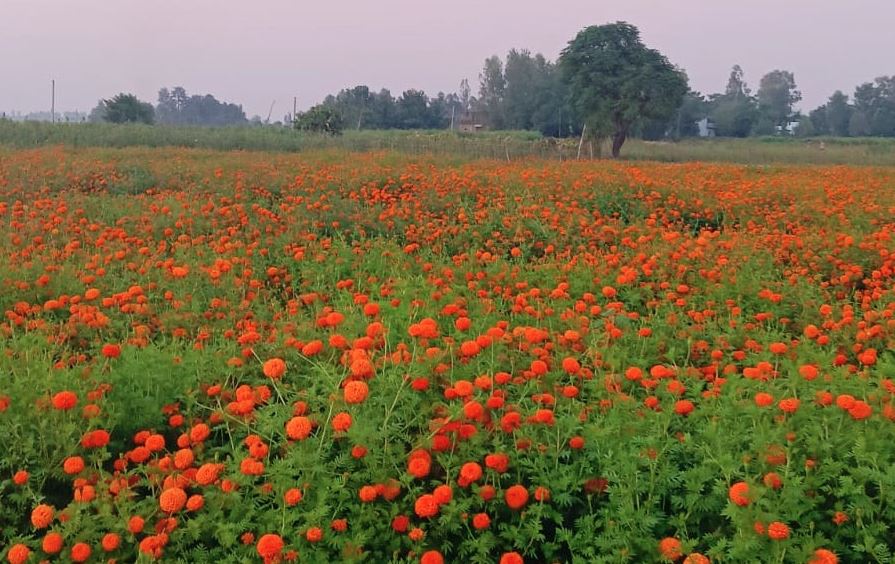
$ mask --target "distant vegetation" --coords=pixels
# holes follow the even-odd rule
[[[0,147],[17,148],[33,148],[50,145],[63,145],[75,147],[187,147],[226,150],[293,152],[322,149],[358,151],[392,151],[397,153],[441,155],[459,160],[480,159],[516,160],[528,158],[571,160],[577,157],[578,139],[543,138],[538,132],[513,131],[466,133],[433,130],[423,131],[346,131],[341,137],[277,127],[224,127],[121,125],[97,123],[57,125],[36,122],[18,123],[0,120]],[[688,139],[675,142],[655,142],[633,139],[626,146],[625,158],[633,160],[651,160],[671,162],[698,161],[714,161],[759,164],[776,163],[880,165],[895,166],[895,139],[853,138],[818,138],[764,137],[745,139]],[[588,148],[582,152],[582,158],[591,158]]]
[[[430,96],[420,89],[409,89],[396,96],[388,89],[359,85],[333,93],[304,113],[285,115],[271,124],[335,136],[345,131],[376,130],[524,130],[559,139],[573,137],[581,141],[585,154],[600,154],[604,144],[615,157],[628,137],[648,141],[677,140],[694,137],[895,137],[895,76],[882,76],[858,86],[852,97],[837,90],[826,103],[804,115],[795,108],[802,98],[794,73],[778,68],[763,75],[754,93],[746,81],[744,69],[734,64],[723,92],[705,95],[689,89],[686,73],[658,51],[643,45],[636,27],[620,22],[586,28],[572,39],[556,62],[525,49],[511,49],[503,60],[494,54],[484,60],[476,94],[467,79],[462,80],[457,91]],[[240,104],[220,101],[210,94],[188,94],[183,87],[161,88],[155,106],[124,93],[100,102],[90,115],[90,121],[187,126],[232,126],[271,125],[270,116],[247,118]],[[223,133],[177,132],[139,133],[148,143],[190,145],[183,135],[191,136],[198,144],[220,148],[269,146],[296,151],[307,142],[287,134]],[[103,133],[113,139],[102,143],[130,144],[130,134]],[[505,143],[494,150],[508,151]],[[490,143],[488,138],[474,145]]]

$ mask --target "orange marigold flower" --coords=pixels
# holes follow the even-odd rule
[[[812,559],[809,560],[809,564],[838,564],[838,558],[835,553],[827,549],[821,548],[814,551]]]
[[[13,483],[18,486],[24,486],[28,481],[31,475],[27,471],[23,470],[18,470],[13,476]]]
[[[797,411],[801,401],[796,398],[786,398],[779,401],[778,406],[783,413],[793,413]]]
[[[765,486],[776,490],[782,487],[782,480],[780,476],[775,472],[769,472],[764,476],[763,481]]]
[[[115,533],[108,533],[104,535],[101,541],[101,546],[105,552],[112,552],[116,550],[120,545],[120,536]]]
[[[680,540],[670,537],[666,537],[660,541],[658,546],[660,554],[664,559],[671,560],[676,560],[682,556]]]
[[[78,399],[77,395],[71,391],[61,391],[54,395],[52,399],[52,404],[55,410],[68,410],[73,408],[77,405]]]
[[[422,518],[431,518],[438,514],[438,502],[434,495],[428,494],[423,494],[415,501],[414,508],[416,514]]]
[[[116,344],[104,344],[101,350],[101,354],[106,358],[118,358],[121,353],[121,347]]]
[[[30,557],[31,551],[26,545],[19,543],[12,546],[7,553],[7,559],[10,564],[25,564]]]
[[[346,384],[343,390],[343,395],[346,403],[353,404],[358,404],[363,402],[367,397],[369,392],[369,388],[365,381],[354,380],[347,383]]]
[[[310,434],[312,430],[312,424],[310,419],[304,416],[296,416],[289,420],[286,425],[286,433],[289,438],[293,440],[302,440],[307,438]]]
[[[755,404],[759,407],[766,407],[771,405],[774,400],[772,395],[768,393],[764,392],[760,392],[754,395],[754,400]]]
[[[871,416],[873,411],[872,407],[864,401],[856,400],[852,406],[848,410],[849,415],[855,420],[862,420]]]
[[[256,548],[257,553],[265,560],[271,560],[277,558],[280,554],[284,546],[283,538],[276,534],[266,534],[261,536],[257,543]]]
[[[208,425],[204,423],[198,423],[191,428],[189,434],[190,441],[193,443],[200,443],[207,439],[210,435],[211,431]]]
[[[41,547],[43,551],[48,554],[56,554],[62,551],[64,539],[61,534],[57,532],[48,532],[42,540],[42,545]]]
[[[145,523],[144,518],[137,516],[132,516],[128,521],[128,530],[133,534],[138,534],[143,531]]]
[[[85,465],[84,460],[79,456],[73,456],[65,459],[63,465],[63,469],[66,474],[70,475],[74,475],[79,473],[84,470]]]
[[[674,410],[676,414],[685,416],[690,414],[694,409],[694,404],[689,400],[683,399],[676,402],[674,406]]]
[[[332,420],[331,423],[333,430],[337,432],[347,432],[350,428],[352,424],[352,418],[350,414],[345,412],[342,412],[335,415]]]
[[[430,550],[424,553],[423,553],[420,559],[420,564],[444,564],[444,559],[440,552],[436,550]]]
[[[342,518],[340,519],[335,519],[331,521],[330,528],[334,531],[338,532],[342,532],[346,531],[348,527],[348,523],[347,519]]]
[[[466,487],[471,484],[479,480],[482,476],[483,472],[481,467],[478,463],[472,462],[468,462],[463,464],[460,470],[460,475],[457,483],[462,487]]]
[[[181,510],[187,502],[187,494],[183,489],[176,487],[171,487],[162,492],[159,499],[159,505],[163,512],[171,514]]]
[[[196,472],[195,479],[198,484],[207,486],[216,482],[220,473],[223,469],[223,464],[207,463],[199,467],[199,468]]]
[[[749,491],[749,487],[747,483],[741,481],[730,486],[729,491],[729,499],[735,504],[739,506],[746,506],[750,504]]]
[[[293,506],[299,503],[303,497],[302,491],[298,488],[291,488],[284,493],[284,501],[287,506]]]
[[[474,515],[472,521],[474,529],[481,530],[485,529],[490,526],[491,520],[489,516],[485,513],[479,513]]]
[[[286,370],[286,364],[283,359],[274,357],[264,362],[263,367],[263,374],[270,379],[278,380],[282,378]]]
[[[507,552],[502,554],[498,564],[524,564],[524,559],[519,553],[514,551],[515,552]]]
[[[452,500],[453,496],[453,492],[452,488],[448,485],[439,485],[434,489],[433,494],[436,500],[439,505],[443,505],[448,503]]]
[[[800,375],[805,379],[810,381],[816,379],[820,371],[815,366],[806,364],[799,367],[799,371]]]
[[[359,497],[361,501],[365,503],[369,503],[373,501],[378,497],[378,492],[374,486],[367,485],[363,486],[359,489]]]
[[[684,559],[683,564],[710,564],[710,559],[704,555],[700,553],[691,553]]]
[[[505,493],[505,501],[508,507],[515,510],[518,510],[525,506],[528,500],[528,491],[523,485],[513,485],[508,488]]]
[[[769,537],[773,540],[783,540],[789,537],[789,527],[784,523],[778,521],[774,521],[769,524],[767,528],[767,533]]]
[[[199,494],[191,495],[187,500],[186,505],[186,509],[191,512],[198,511],[204,507],[205,500],[203,496]]]
[[[44,529],[52,523],[54,516],[54,509],[52,506],[45,504],[40,504],[33,509],[31,515],[31,524],[37,529]]]
[[[71,560],[74,562],[86,562],[90,557],[92,552],[91,548],[87,543],[79,542],[72,546],[71,553]]]

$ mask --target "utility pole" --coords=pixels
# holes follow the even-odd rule
[[[292,119],[293,123],[295,122],[297,113],[297,96],[294,96],[293,101],[293,108]]]
[[[55,124],[55,79],[51,79],[51,122]]]

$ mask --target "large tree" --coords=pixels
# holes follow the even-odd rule
[[[213,126],[240,125],[248,122],[241,106],[235,104],[218,101],[215,97],[209,94],[189,96],[183,87],[178,86],[170,90],[163,88],[159,91],[157,105],[155,110],[157,121],[162,124],[182,124]]]
[[[486,59],[482,71],[479,76],[480,81],[479,102],[482,108],[487,112],[490,126],[495,129],[500,129],[504,128],[503,106],[506,83],[504,72],[503,63],[498,56],[494,55]]]
[[[98,115],[102,115],[103,120],[113,123],[139,123],[152,124],[154,121],[154,110],[152,105],[146,102],[140,101],[135,95],[131,94],[120,93],[112,98],[100,101],[101,110],[95,110]]]
[[[738,65],[734,65],[729,76],[727,85],[723,94],[714,94],[709,97],[709,116],[714,123],[716,135],[724,137],[748,137],[752,131],[758,118],[758,111],[757,104],[748,85],[745,81],[743,69]]]
[[[851,120],[853,109],[849,103],[848,96],[837,90],[830,98],[825,106],[826,122],[829,131],[832,135],[844,137],[849,135],[849,127]]]
[[[788,124],[795,118],[794,105],[801,100],[801,93],[797,88],[794,76],[792,72],[780,70],[775,70],[768,73],[761,79],[757,96],[759,111],[762,120],[776,128],[784,131]]]
[[[676,112],[688,90],[686,74],[671,64],[666,57],[656,50],[648,48],[642,42],[637,28],[623,21],[612,24],[584,28],[561,53],[559,64],[572,102],[585,121],[588,129],[599,137],[610,135],[612,140],[612,156],[616,159],[634,124],[641,120],[656,119],[669,119]]]

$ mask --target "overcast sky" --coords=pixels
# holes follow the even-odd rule
[[[647,45],[658,49],[687,71],[692,87],[705,93],[722,91],[733,63],[743,65],[748,83],[756,89],[761,75],[778,67],[793,71],[804,96],[803,109],[818,106],[837,88],[851,94],[857,84],[884,74],[895,74],[895,0],[496,0],[454,0],[437,4],[411,0],[0,0],[0,111],[32,111],[50,109],[50,79],[56,78],[57,110],[90,110],[99,98],[125,91],[155,103],[159,87],[181,85],[191,93],[213,93],[218,99],[243,104],[246,114],[266,116],[274,99],[273,119],[282,119],[297,95],[300,110],[345,87],[364,83],[376,89],[387,86],[395,96],[407,88],[421,88],[431,95],[457,90],[460,80],[467,77],[476,91],[483,59],[492,54],[504,55],[511,47],[526,48],[554,59],[570,39],[584,26],[623,20],[638,26]]]

